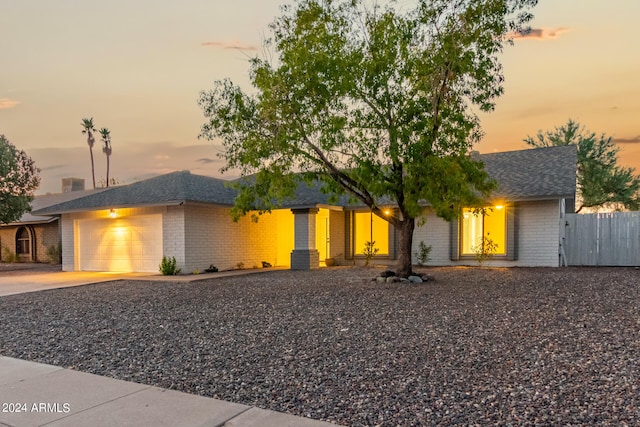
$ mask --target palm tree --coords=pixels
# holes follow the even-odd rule
[[[88,119],[83,117],[81,125],[83,127],[82,134],[87,134],[87,144],[89,145],[91,160],[92,174],[93,188],[96,188],[95,178],[95,174],[94,161],[92,149],[95,142],[95,139],[92,133],[96,130],[93,123],[93,118]]]
[[[103,152],[107,157],[106,181],[106,187],[109,187],[109,175],[110,163],[109,159],[112,152],[111,142],[111,138],[109,129],[105,128],[101,128],[99,131],[103,144]]]

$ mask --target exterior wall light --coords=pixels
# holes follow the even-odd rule
[[[115,218],[117,217],[117,213],[116,213],[115,209],[111,208],[113,209],[110,209],[109,213],[109,217],[111,218]]]

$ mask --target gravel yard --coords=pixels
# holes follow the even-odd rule
[[[378,269],[336,268],[305,272],[285,271],[184,283],[125,281],[0,297],[0,354],[173,389],[352,426],[485,425],[634,425],[640,424],[640,271],[632,268],[521,268],[507,269],[439,268],[427,269],[437,280],[421,284],[378,284],[371,281]]]

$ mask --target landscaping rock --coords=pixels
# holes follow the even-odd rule
[[[413,283],[422,283],[423,281],[423,279],[419,276],[413,275],[408,277],[408,280]]]
[[[385,278],[389,277],[396,276],[396,274],[394,271],[390,270],[386,270],[381,273],[380,272],[380,277],[384,277]]]
[[[311,271],[270,271],[255,275],[198,280],[194,283],[121,281],[0,297],[0,354],[130,381],[351,426],[629,426],[640,425],[640,347],[638,271],[631,268],[566,268],[493,269],[428,268],[439,279],[428,286],[388,286],[369,281],[371,268],[320,269]],[[11,390],[2,389],[4,401],[11,401]]]

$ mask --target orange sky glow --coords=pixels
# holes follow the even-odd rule
[[[205,175],[220,176],[221,160],[217,158],[218,149],[213,143],[196,138],[205,119],[197,104],[198,92],[211,88],[214,81],[228,77],[247,88],[249,57],[262,54],[262,42],[268,35],[268,24],[280,14],[279,5],[287,0],[238,0],[234,2],[195,0],[185,3],[165,0],[109,1],[85,0],[80,8],[76,1],[0,0],[0,132],[19,148],[25,150],[41,169],[42,183],[39,193],[59,192],[62,177],[84,177],[87,187],[92,184],[89,154],[80,125],[82,117],[93,117],[97,126],[111,129],[113,151],[110,175],[123,184],[179,169]],[[640,2],[623,0],[539,0],[530,36],[516,39],[513,47],[506,47],[501,57],[505,76],[505,93],[498,101],[494,113],[480,115],[486,138],[474,148],[484,153],[528,148],[521,140],[539,130],[548,130],[574,119],[593,132],[611,135],[621,149],[620,164],[640,169],[640,47],[640,30],[636,21],[640,13]],[[105,174],[106,162],[98,144],[94,150],[97,181]]]

